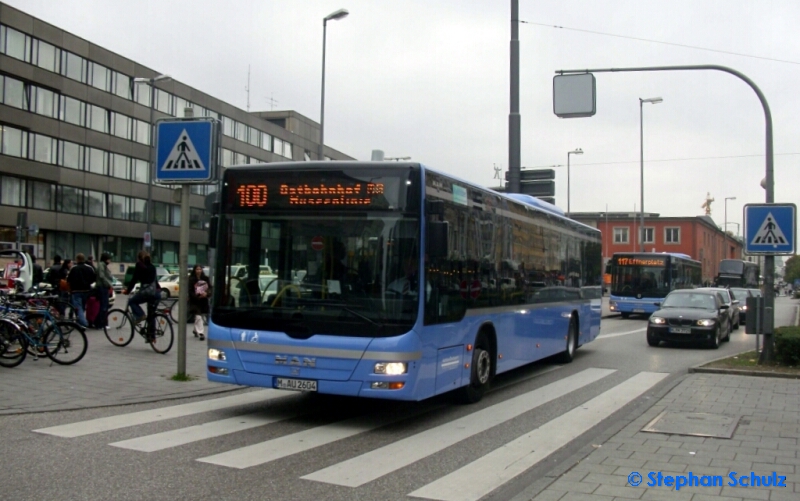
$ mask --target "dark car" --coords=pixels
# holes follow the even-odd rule
[[[728,306],[728,310],[727,312],[730,324],[730,330],[738,330],[740,326],[739,309],[740,311],[740,302],[734,298],[732,294],[728,288],[718,287],[706,287],[695,290],[713,291],[722,295],[722,302]]]
[[[659,305],[660,309],[653,313],[649,320],[647,330],[647,341],[650,346],[658,346],[661,341],[682,343],[695,342],[705,343],[710,347],[715,349],[719,347],[721,341],[728,341],[730,337],[729,306],[724,304],[719,293],[711,290],[691,289],[681,289],[669,293]]]
[[[743,288],[737,288],[731,287],[730,291],[734,299],[739,301],[739,324],[746,323],[747,302],[747,298],[753,296],[749,289]]]

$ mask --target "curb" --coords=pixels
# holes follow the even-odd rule
[[[692,367],[688,369],[688,373],[697,373],[724,374],[745,376],[760,377],[765,377],[787,379],[800,379],[800,374],[791,374],[775,372],[770,372],[746,370],[714,368],[696,367]]]

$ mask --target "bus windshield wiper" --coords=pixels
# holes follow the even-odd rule
[[[346,305],[346,304],[342,302],[327,301],[325,302],[316,302],[313,304],[321,306],[329,306],[336,307],[340,308],[345,311],[352,314],[357,317],[366,321],[382,330],[384,326],[384,324],[378,322],[361,313],[360,313]]]

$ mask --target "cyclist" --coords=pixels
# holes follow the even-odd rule
[[[128,304],[134,316],[134,322],[138,323],[148,318],[148,333],[152,336],[153,328],[152,315],[155,311],[160,296],[156,273],[156,269],[151,262],[150,254],[143,250],[138,253],[134,272],[130,281],[126,286],[126,292],[131,291],[136,284],[140,283],[140,288],[138,292],[129,298]],[[146,316],[140,304],[148,302],[148,315]]]

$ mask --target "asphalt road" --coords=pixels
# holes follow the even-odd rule
[[[493,390],[478,404],[464,407],[443,396],[419,403],[378,402],[261,390],[166,402],[74,411],[0,416],[0,467],[4,478],[0,498],[19,500],[309,500],[403,500],[418,497],[433,499],[512,499],[524,489],[567,468],[598,443],[642,413],[685,376],[688,367],[754,347],[754,337],[739,329],[718,351],[696,347],[648,347],[644,337],[645,319],[604,318],[600,338],[578,350],[574,363],[562,366],[547,360],[497,377]],[[789,324],[795,319],[798,302],[785,298],[776,299],[776,325]]]

